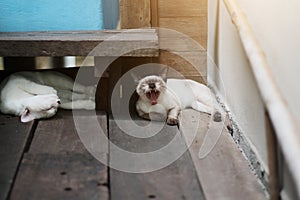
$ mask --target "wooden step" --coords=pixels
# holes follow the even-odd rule
[[[204,194],[207,200],[223,199],[236,200],[242,199],[247,200],[263,200],[267,199],[262,187],[253,173],[252,173],[248,163],[234,142],[229,132],[223,124],[222,122],[216,123],[209,127],[211,116],[191,110],[186,110],[181,113],[181,121],[180,126],[181,132],[186,139],[187,143],[191,143],[189,150],[196,169],[198,178],[203,188]],[[199,156],[200,150],[208,154],[203,154]]]

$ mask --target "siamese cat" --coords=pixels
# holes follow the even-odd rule
[[[74,80],[71,78],[59,72],[18,72],[11,75],[4,80],[0,85],[0,111],[5,114],[10,114],[22,117],[21,118],[21,122],[28,122],[35,119],[48,118],[53,116],[56,114],[58,107],[66,109],[84,109],[91,110],[95,109],[95,100],[96,86],[85,86],[76,83],[76,87],[74,87]]]
[[[166,120],[168,125],[178,125],[178,116],[181,110],[188,108],[192,108],[198,111],[210,114],[212,114],[214,110],[214,106],[212,97],[210,89],[206,86],[195,81],[187,79],[168,79],[166,82],[166,73],[161,76],[153,75],[147,76],[139,80],[133,75],[135,80],[137,83],[136,91],[139,96],[139,98],[136,104],[136,109],[139,116],[145,119],[159,121]]]

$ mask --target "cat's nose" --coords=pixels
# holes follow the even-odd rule
[[[155,87],[155,83],[149,83],[149,87],[150,89],[154,89]]]
[[[59,100],[56,101],[58,102],[56,103],[61,104],[61,101]]]

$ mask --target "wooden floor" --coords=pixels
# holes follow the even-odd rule
[[[84,199],[110,199],[119,200],[168,199],[172,200],[181,199],[199,200],[206,199],[216,200],[221,199],[245,199],[253,200],[266,199],[262,189],[251,172],[246,161],[233,142],[227,129],[223,129],[219,139],[214,147],[207,156],[201,159],[199,157],[199,150],[207,133],[210,116],[190,110],[184,111],[181,115],[180,132],[182,141],[178,143],[178,148],[182,148],[187,143],[191,142],[190,148],[178,159],[166,167],[152,172],[144,173],[128,173],[107,167],[107,164],[118,158],[118,155],[110,153],[112,149],[111,145],[106,144],[105,140],[100,141],[96,151],[104,163],[100,162],[87,151],[78,134],[71,111],[60,110],[54,118],[24,124],[20,123],[18,118],[0,114],[0,154],[1,158],[0,169],[0,199],[28,199],[32,200],[49,199]],[[131,137],[127,135],[117,126],[116,121],[107,116],[105,112],[97,112],[97,119],[102,129],[112,143],[131,152],[147,152],[162,148],[170,142],[178,131],[178,126],[166,126],[155,136],[145,139]],[[97,141],[97,136],[99,129],[91,126],[87,123],[83,130]],[[92,120],[92,114],[86,111],[81,113],[79,119]],[[146,125],[148,122],[137,119],[136,123]],[[191,140],[192,134],[197,132],[195,139]],[[213,133],[215,127],[210,127]],[[130,163],[133,167],[137,163]],[[123,121],[126,126],[129,122]]]

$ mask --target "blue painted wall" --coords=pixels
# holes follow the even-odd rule
[[[104,28],[103,23],[102,0],[0,0],[0,32],[25,31],[47,31],[70,30],[99,30]]]

